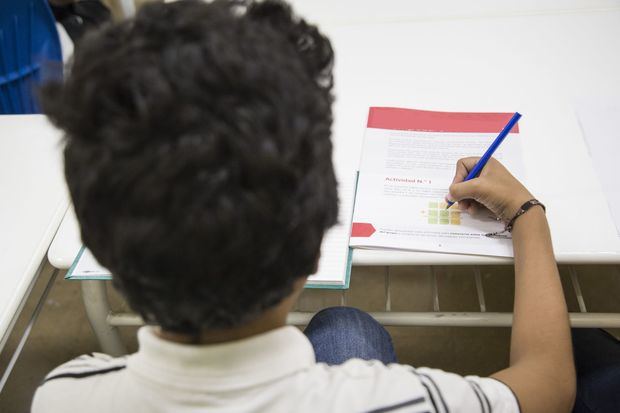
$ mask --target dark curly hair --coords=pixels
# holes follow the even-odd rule
[[[337,219],[337,191],[332,162],[331,123],[333,50],[327,38],[314,26],[294,16],[289,6],[281,1],[184,1],[144,5],[134,19],[110,25],[87,35],[78,43],[68,78],[61,84],[47,84],[41,91],[42,107],[54,123],[66,132],[65,173],[85,244],[100,262],[112,272],[114,283],[147,322],[159,324],[168,331],[195,334],[206,329],[234,327],[249,322],[290,294],[295,280],[315,272],[323,234]]]

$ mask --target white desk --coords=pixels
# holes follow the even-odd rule
[[[335,126],[336,158],[340,163],[344,158],[354,168],[359,160],[359,147],[369,106],[389,106],[458,111],[520,111],[524,116],[520,123],[527,176],[524,180],[530,190],[547,205],[557,261],[561,263],[620,263],[620,240],[616,235],[601,187],[593,170],[574,110],[574,104],[582,97],[603,94],[620,95],[620,2],[598,2],[574,1],[562,3],[573,9],[550,12],[551,6],[562,2],[543,1],[539,3],[546,10],[490,13],[491,17],[479,12],[479,1],[460,6],[474,10],[460,18],[458,7],[454,15],[443,18],[426,3],[410,2],[405,7],[402,1],[395,1],[403,6],[401,19],[391,16],[369,20],[354,14],[352,23],[331,16],[324,28],[334,43],[337,52]],[[360,250],[354,253],[354,263],[368,265],[421,264],[488,264],[510,261],[498,259],[431,254]],[[396,10],[390,1],[375,3],[378,14]],[[615,9],[599,9],[603,4],[616,5]],[[596,10],[586,11],[585,5],[595,5]],[[430,18],[413,18],[418,12]],[[532,6],[531,2],[524,2],[523,7]]]
[[[40,115],[0,115],[0,330],[0,351],[4,345],[45,259],[47,250],[66,211],[69,203],[62,172],[62,163],[60,153],[60,134]]]
[[[620,263],[620,241],[615,232],[602,190],[591,164],[574,111],[574,103],[581,97],[620,93],[620,0],[528,0],[516,3],[481,0],[464,3],[456,1],[428,2],[404,0],[388,0],[379,2],[312,0],[293,1],[298,11],[319,24],[331,39],[336,51],[336,93],[334,134],[335,162],[351,171],[357,169],[368,106],[392,106],[451,111],[520,111],[524,116],[520,124],[527,175],[524,180],[529,189],[546,204],[558,263],[567,264],[596,263]],[[511,263],[508,259],[458,255],[389,251],[355,250],[352,261],[356,265],[430,265]],[[68,268],[80,245],[75,218],[68,214],[49,252],[49,261],[59,268]],[[500,316],[502,325],[510,322],[509,314]],[[97,287],[101,298],[102,286],[90,282],[82,284]],[[608,325],[619,323],[616,314]]]
[[[620,1],[526,1],[507,9],[485,1],[464,6],[454,2],[442,2],[435,8],[420,3],[398,0],[377,3],[355,2],[356,7],[338,8],[327,14],[334,2],[314,1],[294,1],[300,10],[323,24],[322,28],[331,38],[336,50],[335,161],[353,172],[357,167],[368,106],[395,106],[425,109],[464,111],[520,111],[524,116],[520,124],[527,175],[524,180],[530,190],[547,205],[557,262],[563,264],[620,263],[620,239],[615,232],[603,192],[593,169],[574,110],[574,103],[581,97],[620,93]],[[510,263],[511,259],[414,252],[355,250],[352,261],[357,265],[414,265],[487,264]],[[69,213],[49,254],[50,263],[60,268],[68,268],[80,245],[75,219]],[[556,4],[562,4],[566,9],[557,9]]]

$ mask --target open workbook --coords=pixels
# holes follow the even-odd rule
[[[367,127],[364,138],[350,243],[354,248],[379,248],[512,257],[512,241],[509,236],[487,236],[503,229],[503,224],[491,217],[470,215],[460,211],[457,204],[448,209],[444,198],[454,177],[456,163],[459,158],[482,155],[511,117],[513,113],[460,113],[436,112],[398,108],[372,107],[369,111]],[[524,177],[520,153],[520,132],[517,124],[493,157],[499,160],[518,178]]]
[[[351,268],[352,250],[348,247],[355,190],[356,175],[342,170],[336,166],[336,173],[339,183],[338,189],[339,195],[339,212],[338,223],[325,234],[321,248],[321,255],[317,272],[309,277],[306,287],[315,288],[348,288]],[[94,280],[111,279],[111,272],[98,263],[88,248],[82,247],[67,274],[66,279]]]

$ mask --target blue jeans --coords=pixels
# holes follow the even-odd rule
[[[592,329],[573,329],[572,334],[574,353],[577,376],[577,395],[573,412],[578,413],[609,412],[620,412],[620,341],[602,329]]]
[[[331,307],[318,312],[311,320],[304,332],[312,344],[314,349],[317,361],[333,365],[341,364],[352,358],[358,358],[366,360],[378,360],[386,364],[397,362],[392,340],[385,328],[369,315],[361,310],[349,307]]]

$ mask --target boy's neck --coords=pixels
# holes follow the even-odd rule
[[[306,278],[302,277],[296,283],[292,293],[277,305],[267,310],[256,319],[250,322],[237,327],[226,329],[216,329],[206,330],[197,335],[181,334],[160,329],[156,330],[157,335],[165,340],[185,344],[216,344],[239,340],[270,331],[276,329],[285,325],[287,317],[303,288],[305,284]]]
[[[162,338],[169,341],[185,344],[215,344],[239,340],[267,332],[274,329],[284,326],[286,322],[286,314],[275,314],[270,310],[256,320],[238,327],[227,329],[214,329],[204,331],[197,336],[171,332],[163,330],[158,330],[157,335]]]

